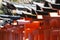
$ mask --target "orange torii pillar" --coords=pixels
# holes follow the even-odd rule
[[[9,40],[20,40],[19,37],[20,39],[19,35],[20,33],[20,29],[15,25],[11,24],[11,25],[7,23],[4,27],[6,28],[6,34],[5,32],[4,36],[5,34],[4,39]]]
[[[25,40],[25,33],[24,35],[25,31],[25,26],[23,26],[27,23],[30,23],[30,20],[24,18],[17,20],[18,22],[18,27],[20,30],[20,40]]]
[[[8,36],[9,37],[8,35],[7,28],[8,28],[11,26],[7,24],[5,25],[4,26],[1,30],[2,36],[2,40],[9,40]]]
[[[50,22],[51,30],[50,40],[60,40],[60,18],[54,18],[53,20],[52,18]]]
[[[33,21],[33,22],[25,24],[25,40],[38,40],[38,34],[36,35],[35,36],[33,32],[39,28],[40,24],[40,22],[38,21]]]
[[[40,20],[40,26],[38,30],[38,34],[39,32],[38,36],[38,40],[44,40],[44,20]]]

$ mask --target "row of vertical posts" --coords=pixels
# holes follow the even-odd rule
[[[59,28],[60,24],[60,19],[58,18],[50,18],[48,21],[48,19],[37,21],[25,22],[28,20],[22,21],[21,22],[20,20],[19,25],[13,25],[6,23],[8,24],[4,25],[4,28],[0,28],[0,40],[60,40],[60,26]],[[29,21],[30,21],[30,20],[29,19]]]

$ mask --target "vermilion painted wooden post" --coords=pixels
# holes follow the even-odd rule
[[[0,40],[3,40],[2,33],[2,28],[0,28]]]
[[[39,30],[37,29],[32,32],[34,36],[34,40],[38,40],[39,38]]]
[[[11,31],[12,27],[11,25],[7,23],[8,24],[4,25],[4,28],[6,28],[6,33],[4,34],[6,38],[6,40],[13,40],[12,36],[13,36]]]
[[[59,22],[60,19],[58,18],[54,18],[56,19],[51,19],[50,23],[51,29],[51,31],[50,40],[59,40],[59,34],[60,26],[59,28],[60,25],[59,24],[60,20]]]
[[[2,31],[2,40],[7,40],[7,33],[6,35],[7,31],[6,28],[3,28]]]
[[[27,23],[29,23],[31,22],[27,19],[22,19],[18,20],[18,27],[20,30],[20,40],[25,40],[25,26],[23,26]]]
[[[34,30],[38,29],[40,21],[39,23],[39,21],[35,21],[30,23],[25,24],[25,37],[29,39],[27,40],[30,40],[29,37],[32,37],[30,36],[28,37],[29,34],[34,35],[33,33]],[[35,40],[36,40],[37,39],[38,40],[38,35],[38,33],[35,37],[37,38]],[[31,40],[34,40],[34,39],[34,36],[32,36],[33,38]]]
[[[3,38],[6,40],[20,40],[18,34],[19,36],[19,28],[16,26],[8,24],[7,23],[4,27],[7,29],[3,31],[4,33]],[[5,36],[4,37],[4,35],[5,35]]]

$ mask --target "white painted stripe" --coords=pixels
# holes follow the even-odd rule
[[[22,13],[30,15],[31,15],[33,14],[25,11],[22,11]]]
[[[37,19],[43,19],[43,15],[37,15]]]
[[[50,17],[60,17],[60,14],[59,16],[57,12],[51,12],[49,13]]]
[[[2,3],[2,4],[7,5],[7,3],[3,2]]]
[[[50,3],[51,3],[55,4],[56,0],[44,0],[46,1]]]

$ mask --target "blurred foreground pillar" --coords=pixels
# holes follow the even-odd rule
[[[0,0],[0,9],[1,7],[2,3],[1,5],[2,1],[3,0]]]

